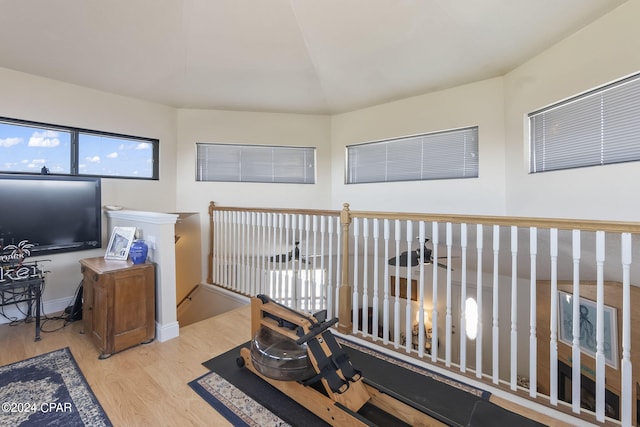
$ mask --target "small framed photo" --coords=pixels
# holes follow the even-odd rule
[[[135,236],[136,227],[115,227],[114,226],[104,258],[106,259],[123,260],[127,260],[130,248]]]

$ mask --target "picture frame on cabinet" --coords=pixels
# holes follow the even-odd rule
[[[119,260],[127,260],[130,248],[135,236],[136,227],[114,227],[112,231],[104,258],[106,259]]]

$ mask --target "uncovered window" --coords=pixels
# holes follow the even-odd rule
[[[83,129],[4,118],[0,118],[0,172],[19,173],[46,173],[68,175],[83,175],[125,178],[158,179],[158,156],[159,140]]]

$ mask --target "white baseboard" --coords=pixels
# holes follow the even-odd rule
[[[13,319],[17,319],[19,321],[25,319],[25,314],[27,311],[27,303],[20,303],[17,304],[0,307],[0,313],[4,313],[4,316],[0,315],[0,324],[10,323]],[[41,314],[42,318],[46,314],[50,314],[62,312],[67,307],[73,303],[75,296],[48,301],[42,301]],[[33,315],[35,315],[34,311]]]
[[[156,339],[160,342],[164,342],[179,336],[179,325],[177,321],[168,324],[162,325],[156,322]]]

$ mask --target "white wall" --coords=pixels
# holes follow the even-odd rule
[[[142,210],[175,211],[175,151],[176,121],[175,110],[168,107],[119,96],[0,68],[0,117],[4,117],[138,136],[160,139],[160,181],[138,180],[102,179],[102,205],[120,205]],[[44,265],[49,272],[43,297],[46,312],[51,312],[47,308],[59,309],[64,307],[72,297],[81,279],[79,259],[102,255],[108,242],[106,220],[103,220],[103,249],[68,253],[43,257],[52,261]]]
[[[507,215],[622,220],[639,220],[640,200],[637,196],[637,183],[640,179],[640,166],[638,162],[631,163],[534,174],[528,175],[527,114],[540,108],[630,74],[640,70],[640,27],[636,21],[640,13],[640,1],[632,0],[619,7],[607,15],[532,59],[505,76],[506,151]]]
[[[340,208],[344,202],[350,203],[352,210],[372,210],[441,213],[504,214],[505,187],[503,87],[501,77],[432,93],[405,99],[332,117],[332,208]],[[480,169],[479,178],[459,180],[434,180],[430,181],[348,185],[344,183],[344,166],[346,145],[470,126],[479,126],[479,153]]]
[[[203,280],[206,278],[207,256],[209,252],[208,242],[209,224],[208,205],[210,200],[221,206],[252,207],[274,207],[326,209],[330,199],[330,145],[329,116],[202,110],[178,110],[177,178],[177,203],[181,212],[200,212],[202,236]],[[199,142],[278,145],[287,146],[309,146],[316,147],[316,184],[284,184],[196,182],[196,150],[195,144]]]

